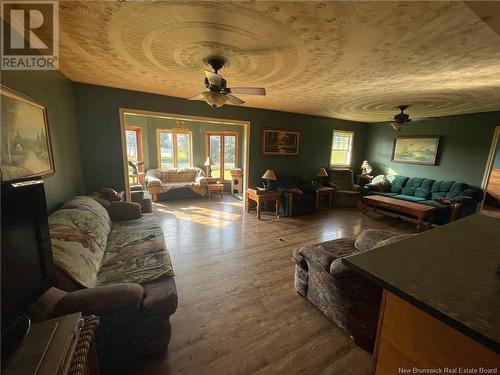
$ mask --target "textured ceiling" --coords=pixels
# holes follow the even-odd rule
[[[372,122],[391,120],[399,104],[409,104],[412,118],[500,110],[500,3],[485,2],[478,5],[459,2],[269,2],[265,1],[249,2],[192,2],[62,1],[61,6],[61,70],[69,78],[76,81],[187,98],[203,91],[204,58],[215,55],[225,58],[229,62],[221,72],[232,86],[265,86],[268,92],[266,97],[241,96],[246,106],[311,114],[360,121]]]

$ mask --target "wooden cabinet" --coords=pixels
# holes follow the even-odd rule
[[[385,290],[383,295],[380,318],[374,357],[376,369],[375,375],[382,375],[404,373],[402,369],[445,367],[452,369],[459,368],[497,368],[500,364],[500,355],[460,332],[393,294]]]

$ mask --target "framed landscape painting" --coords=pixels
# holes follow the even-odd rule
[[[395,137],[394,142],[392,156],[392,162],[427,165],[436,165],[439,143],[439,136],[416,136],[414,137]]]
[[[54,166],[45,107],[35,102],[31,99],[4,86],[0,86],[1,112],[1,163],[0,168],[1,172],[0,181],[9,181],[41,176],[46,176],[54,173]]]
[[[297,156],[299,152],[299,148],[300,132],[291,131],[279,129],[263,129],[262,140],[262,154],[265,156]]]

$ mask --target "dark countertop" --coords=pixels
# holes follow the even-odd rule
[[[366,252],[343,258],[342,263],[386,289],[445,323],[500,354],[500,274],[495,272],[500,265],[500,219],[476,214],[389,245]]]

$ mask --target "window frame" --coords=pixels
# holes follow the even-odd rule
[[[143,146],[143,135],[142,128],[137,126],[126,125],[125,128],[125,136],[127,131],[132,131],[136,133],[136,139],[137,157],[138,161],[144,161]],[[144,163],[142,164],[137,166],[137,170],[140,172],[144,172]],[[128,156],[128,149],[126,153],[127,155],[127,162],[128,160],[129,154]]]
[[[221,169],[221,174],[220,181],[229,181],[231,180],[225,180],[223,172],[224,170],[224,160],[225,140],[225,136],[235,136],[235,168],[238,168],[239,162],[239,147],[239,136],[238,132],[226,131],[205,131],[205,159],[210,156],[210,136],[220,136],[221,138],[220,151]]]
[[[156,131],[156,140],[157,162],[157,169],[163,169],[161,163],[161,154],[160,133],[167,133],[172,134],[173,153],[174,163],[173,168],[178,169],[178,153],[177,134],[187,134],[189,139],[188,143],[188,147],[189,167],[193,167],[192,141],[193,143],[192,136],[192,131],[187,130],[185,131],[176,131],[173,129],[162,129],[158,128]],[[171,167],[166,167],[167,169]]]
[[[354,131],[334,129],[332,131],[332,135],[330,151],[330,159],[329,164],[331,168],[346,167],[351,167],[352,162],[352,158],[354,139],[355,133]],[[350,140],[347,151],[348,153],[348,163],[338,164],[332,164],[332,155],[334,150],[333,146],[334,148],[335,133],[349,135],[350,139]],[[346,150],[335,149],[335,151],[344,151]]]

